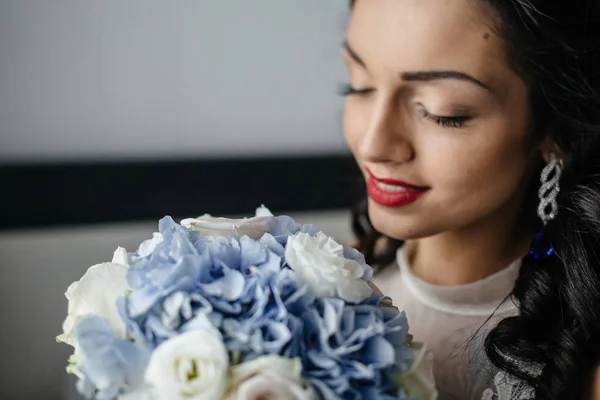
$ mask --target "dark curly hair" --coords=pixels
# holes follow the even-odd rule
[[[530,255],[525,256],[512,293],[520,310],[519,315],[502,320],[486,337],[485,350],[490,360],[499,368],[529,383],[535,390],[535,399],[580,399],[588,393],[593,372],[600,359],[600,0],[481,0],[497,21],[496,28],[505,41],[510,63],[528,85],[533,123],[530,136],[535,144],[548,137],[558,145],[563,156],[564,168],[560,182],[559,215],[544,228],[539,221],[531,221],[553,245],[555,252],[550,258],[537,259]],[[352,210],[352,226],[368,261],[376,266],[384,266],[392,262],[397,249],[404,242],[386,237],[375,229],[369,221],[366,200],[361,200]],[[531,220],[536,214],[538,181],[534,180],[527,194],[522,212]],[[531,375],[522,365],[542,365],[541,375]],[[375,245],[382,241],[385,245],[375,252]]]

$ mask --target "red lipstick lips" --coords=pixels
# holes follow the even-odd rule
[[[414,202],[429,190],[429,188],[417,186],[400,180],[380,178],[374,176],[371,172],[367,170],[369,176],[367,186],[367,191],[370,198],[377,203],[383,206],[395,208],[405,206]]]

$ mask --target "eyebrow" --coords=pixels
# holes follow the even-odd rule
[[[350,57],[361,66],[366,68],[366,64],[365,63],[362,59],[355,51],[350,45],[347,40],[344,40],[342,47],[346,50]]]
[[[490,87],[474,77],[468,74],[462,72],[450,70],[435,70],[433,71],[422,71],[406,72],[400,73],[401,79],[407,81],[420,81],[424,82],[437,80],[452,79],[467,81],[475,84],[487,90],[491,90]],[[344,40],[343,47],[351,58],[360,65],[366,69],[366,63],[362,59],[350,45],[347,40]]]
[[[400,74],[401,78],[406,81],[430,81],[448,79],[456,79],[470,82],[475,84],[487,90],[491,90],[488,86],[479,80],[468,74],[461,72],[449,70],[442,70],[438,71],[425,71],[405,72]]]

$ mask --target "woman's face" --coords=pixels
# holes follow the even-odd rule
[[[509,66],[502,41],[492,27],[492,17],[474,0],[357,0],[352,12],[343,53],[349,71],[350,85],[344,116],[345,137],[368,183],[370,218],[376,229],[396,239],[413,239],[468,227],[488,219],[505,220],[516,216],[534,158],[528,142],[528,91],[524,82]]]

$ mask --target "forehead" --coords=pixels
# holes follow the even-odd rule
[[[508,75],[512,75],[505,53],[504,44],[493,25],[494,21],[491,15],[478,0],[358,0],[355,4],[350,21],[347,37],[349,43],[364,61],[370,73],[375,74],[394,73],[415,70],[456,70],[471,74],[490,86]]]

